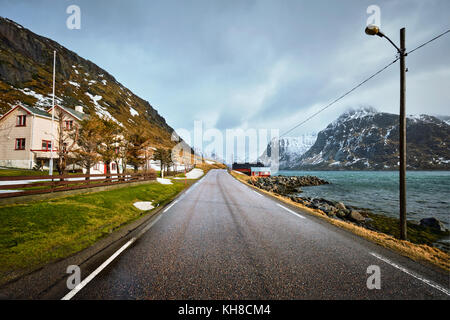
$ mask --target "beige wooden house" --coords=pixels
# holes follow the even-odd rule
[[[0,166],[17,168],[32,169],[37,163],[41,163],[44,167],[48,167],[51,154],[52,132],[52,107],[47,111],[27,106],[17,105],[0,118]],[[63,115],[63,130],[67,132],[73,130],[78,123],[86,117],[81,108],[73,109],[59,106],[55,106],[54,120],[53,125],[53,133],[55,146],[53,148],[53,158],[57,160],[58,141],[59,123],[58,114]]]

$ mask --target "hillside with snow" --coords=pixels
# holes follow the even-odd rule
[[[363,108],[346,112],[320,132],[314,145],[305,153],[301,157],[293,169],[306,170],[393,170],[398,168],[398,144],[399,138],[398,115],[379,112],[372,108]],[[412,115],[407,117],[407,170],[450,170],[450,125],[444,121],[429,115]]]
[[[0,17],[0,115],[5,113],[18,103],[47,110],[52,104],[53,51],[56,50],[56,103],[73,109],[77,106],[83,107],[85,113],[96,114],[113,120],[126,130],[131,132],[141,129],[147,133],[154,147],[170,147],[174,145],[171,136],[173,130],[150,104],[136,95],[117,81],[113,76],[92,62],[81,57],[52,40],[38,35],[8,19]]]

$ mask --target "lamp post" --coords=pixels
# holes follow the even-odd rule
[[[54,51],[53,68],[53,81],[52,108],[52,112],[51,133],[51,151],[49,163],[49,175],[53,175],[53,160],[54,156],[53,152],[54,148],[54,119],[55,99],[55,75],[56,55],[56,51]]]
[[[379,27],[374,25],[370,25],[365,28],[365,33],[372,36],[376,35],[382,38],[386,38],[396,49],[400,57],[400,105],[399,128],[399,160],[400,166],[399,166],[400,208],[400,239],[406,240],[407,236],[406,203],[406,115],[405,110],[406,104],[405,100],[406,90],[406,72],[405,59],[407,55],[405,44],[405,28],[400,29],[400,48],[388,37],[380,31]]]

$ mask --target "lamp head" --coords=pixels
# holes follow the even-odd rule
[[[381,33],[379,27],[375,25],[371,24],[366,27],[365,32],[367,35],[371,35],[372,36],[377,35],[381,36]]]

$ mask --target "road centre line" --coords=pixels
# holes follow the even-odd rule
[[[306,218],[301,215],[281,205],[277,203],[277,207],[278,206],[282,208],[288,212],[296,216],[297,217],[304,219]]]
[[[375,253],[371,252],[370,253],[371,255],[384,262],[394,267],[419,280],[440,291],[444,293],[449,296],[450,296],[450,291],[447,289],[435,283],[434,282],[424,278],[421,276],[393,262],[388,259],[381,256]]]

